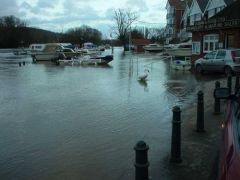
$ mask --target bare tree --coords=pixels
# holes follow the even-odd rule
[[[126,45],[128,41],[128,35],[131,30],[130,28],[131,28],[132,23],[136,21],[138,18],[138,17],[135,13],[130,11],[131,10],[118,9],[114,11],[114,16],[113,18],[116,23],[116,26],[114,28],[114,32],[123,45]]]

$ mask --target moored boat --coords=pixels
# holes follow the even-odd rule
[[[112,55],[100,56],[94,56],[92,57],[88,55],[83,55],[85,56],[79,56],[75,58],[69,59],[70,60],[66,59],[58,59],[56,62],[57,65],[62,64],[70,64],[74,65],[72,64],[87,65],[105,65],[112,61],[113,60],[113,56]]]
[[[66,48],[62,45],[64,44],[56,43],[47,43],[49,44],[44,44],[43,49],[44,50],[32,52],[32,58],[34,62],[39,61],[53,61],[57,60],[62,56],[66,59],[71,59],[73,57],[81,55],[81,53],[77,52],[70,48]]]
[[[168,55],[173,56],[180,56],[187,57],[191,56],[192,52],[192,43],[188,42],[187,43],[183,43],[177,44],[171,47],[165,48],[165,51]]]
[[[90,42],[85,42],[87,43],[84,43],[83,47],[77,50],[77,51],[86,55],[92,55],[96,54],[95,55],[100,53],[100,51],[98,47],[94,44]]]
[[[191,63],[190,59],[186,58],[184,59],[186,60],[172,60],[171,58],[171,63],[170,65],[172,69],[177,70],[187,71],[191,70]]]
[[[154,52],[158,52],[163,51],[164,47],[163,49],[163,46],[155,43],[154,44],[150,44],[143,47],[145,51]]]
[[[58,44],[54,43],[48,43],[50,44],[45,44],[43,49],[42,51],[32,52],[32,58],[34,62],[39,61],[52,61],[57,60],[60,54],[60,52],[62,48],[62,46]]]
[[[17,48],[19,49],[14,49],[13,52],[14,55],[27,55],[28,53],[26,49],[22,48]]]

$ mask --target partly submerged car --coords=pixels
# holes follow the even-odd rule
[[[240,94],[239,89],[233,96],[230,92],[228,88],[219,88],[215,90],[214,94],[215,98],[223,99],[227,99],[227,104],[225,114],[225,118],[222,126],[223,128],[223,137],[220,149],[220,163],[219,180],[239,180],[240,178],[240,173],[239,169],[240,165]]]

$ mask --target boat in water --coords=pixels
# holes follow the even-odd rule
[[[172,69],[177,70],[186,71],[190,71],[191,69],[191,60],[189,58],[185,58],[185,60],[172,60],[171,58],[171,63],[170,65]]]
[[[87,42],[83,44],[83,47],[77,50],[79,52],[86,55],[96,55],[100,53],[100,49],[94,44],[90,42]]]
[[[143,47],[145,51],[152,52],[159,52],[163,51],[164,47],[163,49],[163,46],[155,43],[154,44],[150,44]]]
[[[82,65],[106,65],[113,60],[113,55],[99,56],[94,56],[86,55],[82,55],[84,56],[80,56],[69,59],[60,59],[56,60],[56,64],[58,65],[63,64],[68,64],[75,65],[73,64]]]
[[[174,45],[168,47],[164,49],[165,51],[168,55],[173,56],[190,57],[192,54],[192,44],[191,42],[187,42],[185,43],[181,43]]]
[[[13,52],[14,55],[27,55],[28,53],[28,51],[26,49],[22,48],[17,48],[19,49],[14,49]]]
[[[42,61],[55,61],[59,59],[62,56],[67,59],[71,59],[73,57],[81,55],[81,53],[77,52],[70,48],[65,48],[62,44],[58,43],[47,43],[49,44],[44,44],[44,47],[38,46],[42,48],[42,50],[32,51],[32,56],[33,62]]]
[[[32,56],[33,62],[42,61],[52,61],[57,60],[60,54],[59,55],[60,50],[61,52],[62,46],[56,43],[48,43],[50,44],[45,44],[42,48],[44,49],[40,51],[41,50],[34,52],[32,52]]]

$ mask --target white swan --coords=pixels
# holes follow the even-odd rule
[[[141,81],[145,81],[148,76],[149,70],[147,69],[145,69],[143,74],[138,77],[138,80]]]

